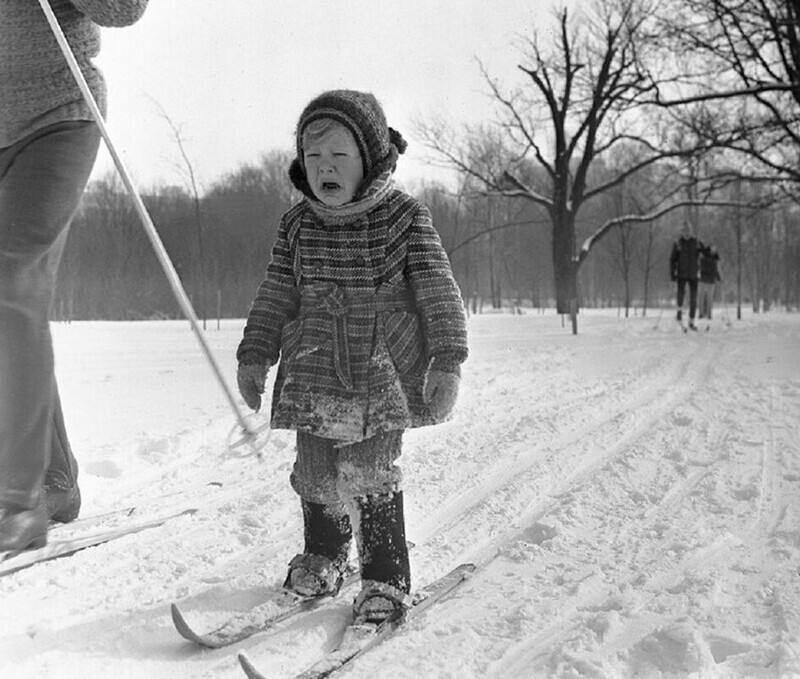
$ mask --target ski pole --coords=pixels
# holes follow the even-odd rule
[[[660,308],[659,314],[655,324],[654,323],[653,330],[657,329],[660,323],[663,313],[664,310],[663,305]]]
[[[166,276],[176,299],[189,322],[203,353],[211,368],[235,416],[254,452],[260,457],[261,453],[255,443],[255,433],[249,426],[222,374],[219,366],[202,334],[197,317],[178,275],[138,191],[135,187],[128,172],[111,139],[98,106],[48,0],[39,0],[40,5],[84,99],[89,107],[110,154],[125,186],[133,201],[135,209]]]

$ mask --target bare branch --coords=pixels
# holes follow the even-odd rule
[[[664,108],[670,108],[705,102],[739,98],[772,92],[793,92],[798,86],[788,83],[784,84],[776,83],[775,84],[754,86],[749,88],[734,89],[725,91],[711,92],[684,97],[666,99],[662,98],[658,92],[652,101],[648,103]]]
[[[742,209],[754,209],[754,206],[732,201],[719,201],[715,200],[701,201],[686,200],[673,203],[666,207],[645,214],[633,215],[629,214],[617,217],[607,221],[596,231],[585,239],[575,258],[576,263],[580,263],[587,257],[593,246],[615,227],[627,224],[640,224],[653,222],[661,217],[674,211],[688,206],[711,207],[734,207]]]
[[[503,196],[510,197],[520,197],[528,199],[551,210],[553,206],[553,201],[534,191],[509,172],[505,172],[503,176],[504,183],[498,187]]]

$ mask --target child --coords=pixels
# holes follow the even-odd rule
[[[457,397],[461,364],[468,356],[464,307],[447,258],[426,207],[393,186],[393,171],[407,144],[398,132],[387,126],[383,110],[373,94],[338,89],[318,95],[302,112],[296,130],[297,157],[290,166],[290,179],[305,197],[283,216],[266,275],[255,296],[237,353],[239,390],[249,407],[258,411],[268,368],[280,358],[272,399],[271,427],[297,430],[297,455],[290,481],[302,502],[305,549],[290,561],[285,586],[306,597],[336,593],[341,584],[355,527],[363,588],[354,603],[355,616],[376,623],[407,608],[411,582],[398,460],[403,430],[447,420]]]
[[[713,246],[708,246],[707,250],[701,253],[699,265],[699,307],[700,311],[699,316],[706,319],[706,331],[710,330],[713,308],[713,302],[715,293],[715,289],[717,282],[721,282],[719,263],[720,256]]]

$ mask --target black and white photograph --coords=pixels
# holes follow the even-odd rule
[[[0,0],[0,677],[14,679],[800,679],[800,0],[386,0],[230,0]]]

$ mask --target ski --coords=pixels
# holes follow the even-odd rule
[[[253,608],[233,616],[211,631],[201,633],[194,630],[188,622],[177,604],[173,603],[171,609],[173,623],[178,633],[185,639],[205,648],[217,649],[229,646],[259,633],[264,632],[294,616],[313,611],[337,595],[339,591],[355,582],[358,574],[350,572],[337,592],[317,597],[304,597],[280,586],[272,591],[265,602]]]
[[[183,496],[196,491],[211,488],[220,488],[224,485],[219,481],[212,481],[143,499],[140,503],[126,505],[103,512],[80,517],[68,523],[50,522],[48,536],[61,540],[63,534],[80,534],[88,528],[99,524],[123,522],[134,516],[140,514],[140,505],[157,506],[167,500]]]
[[[51,540],[44,547],[20,552],[7,552],[0,554],[0,577],[12,573],[39,563],[71,555],[84,549],[106,543],[122,537],[160,526],[172,519],[197,512],[197,508],[191,508],[158,517],[133,523],[87,535]]]
[[[411,607],[405,614],[389,619],[378,625],[354,622],[346,628],[342,640],[336,649],[330,652],[310,668],[296,675],[295,679],[321,679],[330,676],[387,639],[406,623],[422,614],[431,606],[441,601],[469,578],[476,568],[473,563],[460,565],[433,583],[418,592]],[[237,654],[241,667],[249,679],[267,679],[243,651]]]

